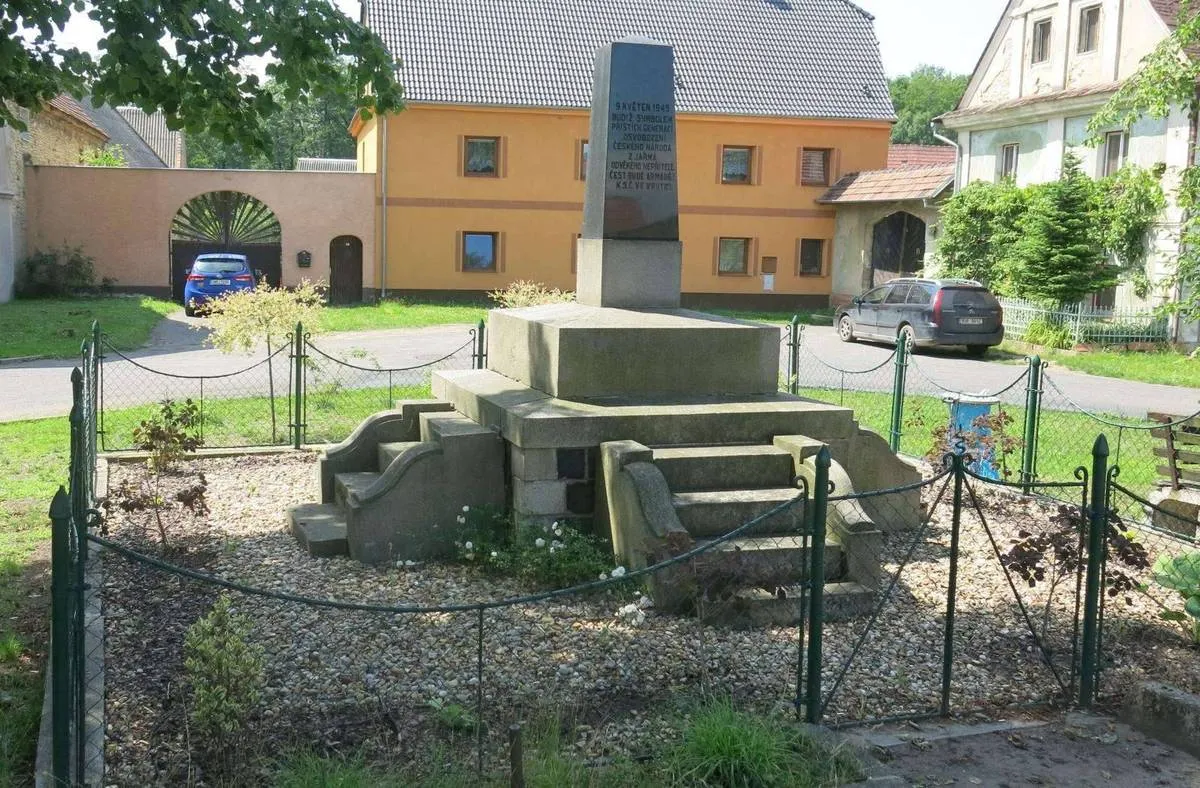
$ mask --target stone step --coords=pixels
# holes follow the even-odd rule
[[[463,438],[470,437],[486,437],[493,438],[496,432],[480,425],[471,419],[458,413],[430,412],[420,414],[420,436],[422,441],[439,441],[447,437]]]
[[[740,629],[749,629],[772,626],[796,626],[803,618],[802,601],[808,601],[800,584],[773,588],[744,588],[723,599],[698,602],[698,616],[706,623]],[[824,609],[826,621],[847,620],[869,615],[875,604],[875,596],[871,590],[855,582],[835,582],[824,585]]]
[[[335,492],[335,503],[341,506],[345,506],[350,492],[361,494],[372,486],[379,478],[381,474],[377,472],[348,472],[336,474],[334,478]]]
[[[410,448],[420,445],[420,442],[393,442],[378,444],[378,470],[382,473],[398,456],[406,451]]]
[[[311,557],[334,557],[348,555],[347,529],[344,511],[336,504],[320,504],[310,503],[291,508],[288,513],[292,533]]]
[[[776,488],[791,485],[795,476],[792,454],[773,445],[731,445],[654,448],[653,460],[662,472],[672,492],[724,489]]]
[[[796,487],[682,492],[672,494],[672,501],[678,517],[685,529],[695,537],[710,537],[724,535],[775,508],[794,499],[801,493]],[[756,525],[747,536],[794,533],[802,527],[804,512],[803,501]]]
[[[794,535],[743,537],[723,542],[692,560],[701,587],[787,586],[804,580],[807,576],[811,552],[804,545],[803,537]],[[845,561],[841,545],[827,540],[824,559],[824,578],[827,582],[842,579],[845,573]],[[697,548],[712,540],[696,540]]]

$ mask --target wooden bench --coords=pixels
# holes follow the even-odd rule
[[[1200,415],[1183,421],[1184,417],[1159,413],[1148,413],[1148,419],[1162,425],[1151,430],[1151,435],[1162,440],[1164,445],[1155,447],[1154,455],[1166,463],[1157,466],[1157,474],[1162,477],[1158,486],[1178,490],[1185,487],[1200,488]]]

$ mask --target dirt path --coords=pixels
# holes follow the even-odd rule
[[[1200,787],[1200,760],[1149,738],[1110,718],[1070,715],[1066,718],[1039,725],[958,738],[936,738],[945,732],[936,726],[897,729],[894,736],[903,740],[886,748],[885,772],[897,776],[912,786],[989,786],[1000,787],[1034,786],[1148,788],[1160,786]],[[870,733],[867,738],[879,741],[888,734]]]

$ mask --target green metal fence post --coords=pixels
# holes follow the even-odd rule
[[[73,580],[70,569],[70,553],[71,503],[66,489],[60,486],[51,503],[49,514],[52,524],[52,615],[50,683],[51,701],[51,768],[54,785],[70,785],[71,704],[70,637],[71,622],[70,597]]]
[[[949,574],[944,632],[941,698],[941,715],[949,716],[952,676],[953,654],[954,650],[953,643],[956,609],[956,597],[958,577],[958,564],[960,548],[961,516],[966,463],[963,454],[956,453],[952,454],[952,468],[954,476],[954,485]]]
[[[304,337],[302,323],[298,321],[295,328],[293,357],[294,363],[294,380],[293,403],[294,408],[293,423],[293,449],[300,449],[304,439],[304,410],[303,406],[304,388]]]
[[[824,612],[825,544],[831,458],[828,446],[822,446],[815,459],[815,475],[812,493],[811,548],[808,581],[811,590],[809,602],[809,635],[806,672],[806,721],[811,724],[819,724],[821,716],[821,677]]]
[[[1021,480],[1023,491],[1028,494],[1036,478],[1036,460],[1040,415],[1040,408],[1042,389],[1043,362],[1037,354],[1028,359],[1028,366],[1024,434],[1024,441],[1022,449],[1022,459]]]
[[[1109,447],[1105,435],[1101,434],[1095,441],[1092,453],[1091,498],[1088,510],[1088,529],[1084,611],[1082,634],[1079,704],[1089,709],[1095,700],[1100,646],[1099,617],[1101,575],[1104,558],[1105,533],[1107,524],[1108,480],[1108,467]]]
[[[889,445],[893,452],[899,452],[902,430],[904,400],[906,385],[906,372],[908,361],[909,347],[902,337],[897,340],[894,364],[894,379],[892,408]]]
[[[799,386],[798,373],[798,364],[801,329],[799,314],[795,314],[792,318],[789,327],[788,385],[788,391],[793,395],[798,395]]]
[[[475,346],[473,356],[473,368],[478,369],[482,369],[486,368],[486,359],[487,355],[486,346],[486,324],[484,319],[480,319],[477,325],[475,336]]]

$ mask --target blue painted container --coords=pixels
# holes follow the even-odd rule
[[[968,466],[970,470],[978,475],[991,479],[1000,479],[1000,473],[995,464],[995,450],[993,446],[982,444],[977,439],[957,440],[958,436],[964,436],[974,433],[983,439],[991,434],[991,428],[975,424],[978,418],[990,415],[994,406],[999,402],[995,397],[976,396],[961,394],[943,396],[949,408],[948,442],[953,453],[962,454],[965,448],[972,457],[972,461]]]

